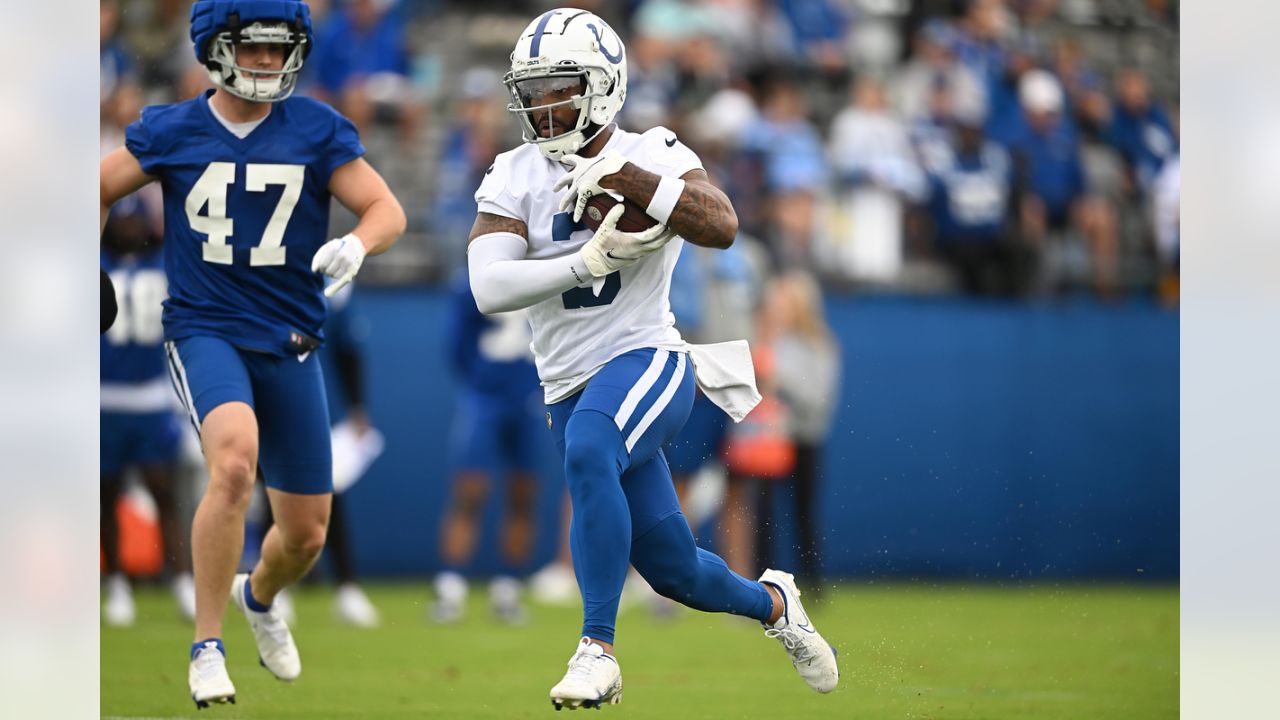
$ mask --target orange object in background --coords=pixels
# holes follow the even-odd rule
[[[765,395],[757,406],[739,423],[730,428],[724,454],[724,461],[729,471],[737,475],[765,479],[778,479],[787,476],[795,466],[795,446],[785,430],[786,409],[782,402],[771,395]]]
[[[116,515],[119,537],[119,564],[122,572],[131,577],[148,577],[160,574],[164,564],[163,541],[155,506],[143,492],[124,492],[116,505]],[[105,559],[100,548],[100,568],[105,572]]]
[[[734,475],[764,479],[780,479],[791,473],[795,464],[795,446],[787,432],[788,408],[772,391],[772,379],[775,367],[775,359],[770,347],[763,345],[753,348],[752,357],[762,396],[761,401],[741,422],[730,426],[724,452],[724,461],[727,469]]]

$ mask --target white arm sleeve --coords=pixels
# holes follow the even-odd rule
[[[592,276],[578,252],[557,258],[538,260],[523,259],[527,249],[527,240],[512,233],[491,233],[474,238],[468,245],[468,267],[471,288],[479,310],[486,315],[526,308],[575,287],[591,282]]]

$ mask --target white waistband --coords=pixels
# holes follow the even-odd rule
[[[162,376],[151,381],[133,384],[119,383],[103,383],[100,387],[100,409],[104,411],[139,413],[167,411],[175,409],[175,396],[171,385],[167,377]]]

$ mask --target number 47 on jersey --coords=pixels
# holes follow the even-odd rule
[[[185,210],[191,230],[207,235],[207,241],[202,244],[203,261],[219,264],[230,265],[233,261],[233,248],[227,241],[234,233],[234,219],[227,215],[227,189],[236,182],[236,164],[228,162],[211,162],[193,186],[185,201]],[[262,192],[272,185],[284,186],[281,197],[257,244],[250,249],[250,266],[276,266],[285,264],[287,250],[282,244],[286,228],[301,194],[305,173],[305,166],[280,164],[247,164],[245,168],[245,187],[250,192]],[[207,214],[199,214],[207,205]]]

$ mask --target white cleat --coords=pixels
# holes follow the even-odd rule
[[[225,657],[213,640],[205,642],[203,647],[198,650],[189,667],[189,687],[192,698],[198,709],[204,709],[212,703],[235,703],[235,689],[227,673]]]
[[[571,566],[554,562],[544,567],[529,578],[530,593],[535,600],[543,604],[571,606],[581,601],[576,579]]]
[[[245,616],[254,635],[258,650],[260,663],[279,679],[285,681],[293,681],[300,675],[301,667],[299,654],[287,624],[280,616],[279,610],[274,606],[266,612],[258,612],[249,608],[245,601],[246,586],[249,576],[245,574],[237,574],[232,585],[231,596],[236,606]]]
[[[835,649],[825,641],[813,626],[799,599],[800,593],[791,574],[771,569],[763,573],[758,581],[776,587],[784,598],[784,612],[777,622],[771,625],[765,624],[765,636],[777,639],[783,646],[797,671],[810,688],[822,693],[829,693],[837,687],[839,675]]]
[[[579,708],[598,708],[606,704],[620,704],[622,697],[622,680],[619,666],[615,658],[605,653],[601,646],[584,637],[580,641],[574,654],[568,662],[568,670],[563,679],[550,690],[550,699],[557,712],[566,706],[571,710]]]
[[[136,620],[136,609],[128,579],[123,575],[118,573],[110,575],[106,580],[104,590],[106,599],[103,611],[103,618],[107,625],[115,627],[124,627],[131,626]]]
[[[195,589],[193,577],[189,572],[174,577],[172,584],[172,591],[181,616],[188,622],[194,622],[196,613],[195,602]]]
[[[519,581],[509,576],[494,577],[489,586],[489,596],[491,608],[494,616],[500,623],[516,626],[525,624],[528,620],[528,615],[521,601],[521,587]]]
[[[438,624],[453,624],[459,622],[463,618],[468,590],[467,581],[460,574],[450,571],[446,571],[438,574],[435,579],[434,586],[436,598],[431,610],[431,619]]]
[[[337,588],[334,607],[335,616],[342,622],[356,627],[367,628],[377,627],[380,622],[380,617],[378,612],[360,587],[354,583],[345,583]]]

